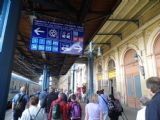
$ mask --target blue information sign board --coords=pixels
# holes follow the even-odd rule
[[[84,27],[80,26],[70,25],[58,23],[43,21],[35,19],[34,21],[33,19],[32,31],[32,35],[30,45],[30,49],[34,51],[41,51],[52,52],[68,54],[72,54],[79,55],[83,54],[83,49],[84,31]]]

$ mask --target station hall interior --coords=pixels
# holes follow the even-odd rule
[[[71,90],[75,93],[80,92],[84,86],[90,97],[98,90],[104,89],[105,94],[113,94],[118,97],[122,104],[137,111],[140,107],[139,97],[146,96],[150,97],[146,85],[146,79],[153,76],[160,76],[160,1],[158,0],[0,0],[0,83],[0,120],[4,120],[6,110],[8,103],[19,89],[24,83],[28,88],[28,94],[48,88],[49,90],[52,87],[63,90],[65,92]]]

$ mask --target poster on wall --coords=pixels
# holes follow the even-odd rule
[[[32,33],[30,45],[30,50],[35,51],[41,51],[50,52],[67,54],[82,55],[83,53],[84,45],[83,47],[84,35],[84,27],[80,26],[64,24],[51,22],[34,19],[33,22],[32,29]]]
[[[1,53],[2,49],[4,38],[5,31],[8,18],[10,5],[10,0],[2,0],[0,3],[0,51]]]

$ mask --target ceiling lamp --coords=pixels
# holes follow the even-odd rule
[[[101,56],[102,54],[102,50],[100,46],[98,48],[97,56]]]

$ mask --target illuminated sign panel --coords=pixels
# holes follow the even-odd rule
[[[98,80],[102,80],[102,74],[100,72],[98,75]]]
[[[116,71],[114,70],[108,72],[108,77],[109,79],[117,77],[116,76]]]
[[[68,54],[72,54],[79,55],[83,54],[83,48],[84,32],[84,28],[81,26],[70,25],[57,23],[44,21],[39,20],[35,20],[33,21],[32,30],[32,35],[30,45],[30,49],[34,51],[41,51],[52,52]]]

